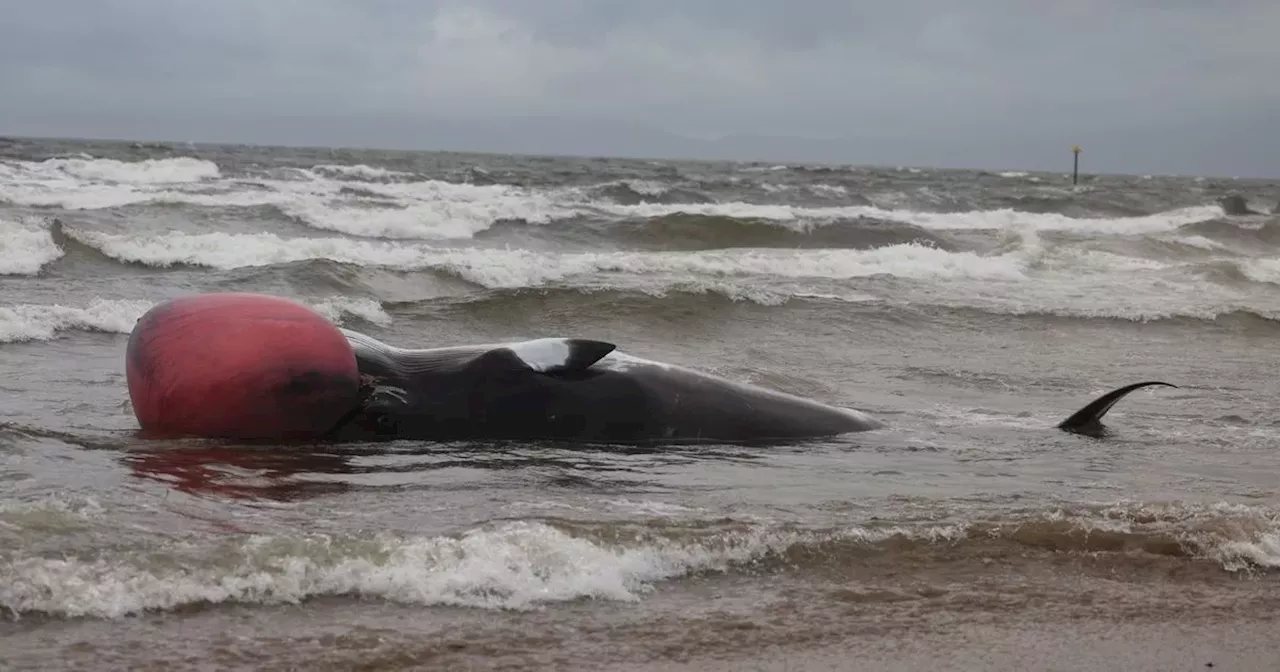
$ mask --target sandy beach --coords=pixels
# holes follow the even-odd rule
[[[676,662],[610,665],[613,672],[815,672],[831,670],[874,670],[878,672],[914,672],[925,670],[1052,672],[1124,671],[1129,672],[1189,672],[1200,670],[1243,672],[1273,671],[1280,667],[1280,646],[1276,642],[1277,619],[1202,619],[1191,616],[1176,621],[1156,622],[1096,621],[1053,621],[960,626],[952,629],[901,632],[878,636],[852,635],[843,641],[816,647],[773,647],[739,658],[698,657]],[[593,669],[588,664],[577,669]]]

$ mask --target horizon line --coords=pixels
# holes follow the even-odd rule
[[[1069,181],[1071,174],[1069,159],[1064,159],[1066,169],[1058,170],[1010,166],[993,167],[914,164],[862,163],[847,161],[801,160],[763,157],[748,159],[660,155],[639,153],[609,154],[506,151],[471,149],[419,148],[405,146],[353,145],[276,142],[272,143],[218,140],[179,140],[160,137],[68,136],[33,135],[0,133],[0,142],[7,140],[116,143],[125,144],[157,144],[176,148],[183,145],[215,147],[245,147],[261,149],[321,150],[332,151],[393,152],[411,154],[459,154],[463,155],[592,160],[614,160],[781,165],[793,167],[846,168],[889,170],[918,169],[936,171],[981,172],[1018,172],[1060,175]],[[1152,173],[1092,171],[1082,169],[1079,177],[1176,178],[1222,179],[1236,181],[1277,181],[1280,176],[1250,175],[1232,175],[1208,173]],[[1072,147],[1067,147],[1062,154],[1070,158]]]

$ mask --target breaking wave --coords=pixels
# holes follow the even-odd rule
[[[298,603],[318,596],[344,596],[412,604],[522,610],[585,598],[621,601],[639,601],[659,583],[708,573],[866,571],[891,568],[908,556],[921,571],[929,564],[981,563],[993,556],[1009,561],[1042,562],[1059,555],[1089,556],[1094,563],[1165,575],[1174,564],[1183,572],[1268,572],[1280,566],[1280,523],[1274,511],[1238,505],[1119,504],[1039,513],[1006,519],[938,524],[884,524],[815,529],[732,521],[611,523],[542,519],[503,520],[437,536],[384,533],[360,534],[233,534],[200,541],[172,541],[102,557],[70,552],[53,557],[26,554],[12,547],[0,552],[0,606],[15,613],[104,618],[202,605]],[[0,535],[13,534],[39,513],[39,525],[49,526],[51,518],[74,518],[82,525],[103,514],[93,507],[54,507],[44,504],[0,511]]]
[[[0,343],[54,340],[61,332],[76,331],[129,334],[137,320],[157,302],[146,300],[95,299],[80,306],[27,304],[0,305]],[[332,321],[339,323],[354,317],[382,325],[388,324],[392,320],[379,303],[370,299],[333,297],[309,302],[312,308]]]
[[[9,275],[36,275],[47,265],[59,259],[64,255],[64,251],[56,242],[47,224],[42,221],[14,221],[0,217],[0,276]]]
[[[800,231],[859,218],[896,222],[934,231],[1024,229],[1083,233],[1136,234],[1171,230],[1183,225],[1222,216],[1220,205],[1199,206],[1129,217],[1072,217],[1056,212],[1026,211],[1007,207],[956,212],[917,211],[888,204],[873,205],[860,196],[843,194],[831,186],[825,193],[847,199],[848,204],[817,207],[718,200],[693,189],[632,180],[589,187],[534,188],[500,183],[479,184],[418,177],[408,173],[361,165],[279,169],[264,175],[229,176],[208,160],[179,157],[128,163],[105,159],[50,159],[40,162],[0,161],[0,200],[19,206],[93,210],[143,204],[181,204],[208,207],[273,206],[306,226],[355,236],[400,239],[466,239],[506,221],[539,224],[579,218],[648,219],[676,216],[763,221]]]

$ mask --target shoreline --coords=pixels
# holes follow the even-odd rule
[[[1124,623],[1110,619],[1088,620],[1073,619],[1001,625],[961,625],[944,632],[917,630],[875,636],[855,635],[841,642],[814,647],[776,647],[738,658],[696,657],[679,662],[663,661],[608,666],[612,672],[804,672],[828,670],[874,670],[878,672],[915,672],[925,670],[949,670],[1041,672],[1084,672],[1088,671],[1167,672],[1201,670],[1241,672],[1269,672],[1280,668],[1280,643],[1276,642],[1280,618],[1202,619],[1194,618],[1178,622]],[[592,669],[589,664],[576,669]]]
[[[1168,583],[1150,594],[1115,591],[1086,606],[1052,598],[1015,602],[995,599],[974,610],[943,604],[838,602],[819,600],[820,593],[783,589],[790,597],[745,590],[745,586],[705,585],[662,591],[635,605],[584,601],[526,613],[443,607],[423,608],[376,601],[324,598],[293,605],[240,605],[158,613],[112,620],[56,619],[14,627],[0,637],[4,670],[68,670],[203,669],[325,672],[343,670],[547,670],[631,672],[805,672],[823,670],[873,670],[881,672],[936,670],[1047,672],[1125,671],[1130,672],[1218,671],[1257,672],[1280,670],[1280,615],[1272,598],[1254,599]]]

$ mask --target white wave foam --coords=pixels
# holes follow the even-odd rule
[[[342,177],[368,181],[376,181],[394,179],[402,179],[414,177],[412,173],[398,171],[362,164],[349,165],[333,164],[315,165],[311,170],[320,175]]]
[[[94,518],[103,513],[104,509],[97,499],[93,497],[64,494],[49,494],[34,500],[0,500],[0,529],[20,532],[45,534],[82,529]]]
[[[1207,250],[1223,250],[1230,249],[1226,246],[1203,236],[1195,235],[1189,236],[1181,236],[1171,239],[1175,242],[1189,246]]]
[[[604,289],[627,289],[658,298],[669,296],[673,293],[708,294],[716,294],[734,301],[746,301],[765,306],[775,306],[784,304],[792,298],[801,296],[800,292],[784,288],[773,289],[720,281],[695,279],[686,281],[668,281],[655,283],[640,281],[629,287],[625,281],[609,283]]]
[[[70,553],[55,557],[22,553],[20,549],[0,553],[0,606],[17,613],[40,612],[72,617],[111,618],[202,603],[281,604],[322,596],[355,596],[410,604],[520,610],[585,598],[631,602],[652,590],[655,583],[701,572],[732,571],[733,567],[781,555],[796,547],[880,543],[896,537],[931,544],[981,543],[994,538],[1017,544],[1028,523],[1066,524],[1061,533],[1075,536],[1072,530],[1165,536],[1177,540],[1195,559],[1216,561],[1228,572],[1256,566],[1280,568],[1280,549],[1275,512],[1230,504],[1168,505],[1124,503],[1033,513],[987,521],[877,527],[850,526],[832,530],[804,530],[759,523],[669,535],[653,528],[624,542],[577,535],[536,520],[510,520],[474,527],[458,535],[418,536],[243,535],[188,542],[163,541],[155,547],[82,556]]]
[[[839,197],[848,195],[848,189],[841,185],[835,185],[820,183],[803,185],[804,189],[815,195],[825,197]],[[793,185],[768,183],[762,183],[758,185],[767,193],[783,193],[796,191],[797,187]]]
[[[1280,321],[1280,310],[1259,308],[1255,306],[1237,303],[1223,304],[1209,300],[1197,301],[1193,299],[1181,305],[1171,305],[1166,296],[1162,302],[1159,297],[1146,296],[1136,300],[1118,300],[1108,295],[1105,304],[1095,301],[1071,300],[1057,302],[1051,305],[995,301],[966,303],[958,301],[954,303],[967,307],[976,307],[993,314],[1016,315],[1051,315],[1061,317],[1125,320],[1135,322],[1147,322],[1166,319],[1187,318],[1212,321],[1231,314],[1246,311],[1256,314],[1266,319]]]
[[[227,270],[237,268],[287,263],[312,259],[327,259],[338,262],[372,266],[387,266],[411,269],[421,262],[420,255],[414,247],[372,241],[354,241],[343,238],[284,238],[271,233],[245,234],[212,233],[200,234],[174,233],[160,236],[144,237],[66,230],[67,235],[117,260],[159,267],[178,265],[195,265]]]
[[[11,306],[0,306],[0,343],[53,340],[59,333],[67,331],[96,331],[110,333],[129,334],[139,318],[156,304],[152,301],[138,300],[102,299],[98,298],[83,307],[58,305],[22,304]],[[385,326],[393,320],[378,302],[370,299],[337,296],[316,300],[303,302],[334,323],[342,324],[349,315]]]
[[[1242,273],[1252,281],[1265,283],[1280,284],[1280,259],[1272,258],[1262,258],[1258,259],[1250,259],[1238,263]]]
[[[53,159],[38,163],[19,161],[0,163],[0,198],[19,205],[61,207],[67,209],[100,209],[143,203],[181,203],[211,207],[246,207],[271,205],[313,227],[355,235],[403,238],[470,237],[503,219],[544,222],[573,213],[555,204],[550,194],[510,186],[456,184],[438,180],[404,181],[412,175],[369,166],[319,165],[310,170],[294,170],[295,179],[269,179],[251,180],[221,179],[216,164],[187,157],[129,163],[104,159]],[[382,202],[363,194],[383,197]]]
[[[822,196],[847,196],[848,192],[847,188],[841,185],[834,185],[818,183],[810,185],[807,188],[813,193]]]
[[[937,213],[863,206],[817,208],[737,202],[698,204],[660,204],[624,205],[596,202],[589,195],[591,189],[573,188],[541,190],[505,185],[473,185],[418,178],[408,174],[365,165],[321,165],[292,171],[294,179],[245,180],[222,178],[215,163],[189,158],[172,158],[129,163],[104,159],[51,159],[40,163],[17,161],[0,163],[0,198],[20,205],[57,206],[69,209],[96,209],[151,202],[184,203],[206,206],[273,206],[313,227],[355,235],[398,238],[468,238],[504,219],[538,223],[599,213],[626,218],[663,216],[680,213],[759,219],[802,230],[846,219],[864,217],[905,222],[932,229],[995,229],[1024,228],[1122,234],[1156,232],[1223,215],[1219,205],[1190,208],[1140,217],[1101,219],[1078,219],[1055,214],[1029,213],[1009,209],[952,213]],[[630,180],[625,183],[638,192],[653,195],[667,191],[666,186],[656,182]],[[818,184],[807,188],[822,195],[840,195],[844,187]]]
[[[1239,570],[1254,566],[1272,568],[1280,567],[1280,533],[1271,532],[1262,534],[1258,538],[1250,540],[1231,541],[1216,547],[1214,555],[1227,568],[1233,570]]]
[[[190,264],[226,269],[323,258],[339,262],[413,270],[435,269],[452,272],[470,281],[492,288],[522,287],[587,275],[645,275],[678,274],[720,277],[757,275],[784,278],[850,278],[884,274],[914,278],[994,278],[1015,279],[1023,277],[1023,262],[1014,256],[986,257],[970,252],[951,252],[914,243],[865,250],[732,249],[697,252],[627,252],[555,254],[516,249],[448,248],[343,239],[284,239],[273,234],[175,233],[152,237],[135,237],[68,230],[67,234],[117,260],[159,266]]]
[[[1060,230],[1084,233],[1133,234],[1169,231],[1184,225],[1221,216],[1223,212],[1220,206],[1198,206],[1138,217],[1102,218],[1074,218],[1054,213],[1032,213],[1009,209],[947,213],[919,212],[907,210],[892,210],[871,206],[856,206],[813,208],[785,205],[761,205],[736,202],[712,204],[679,204],[595,205],[598,209],[617,216],[650,218],[680,213],[764,220],[785,224],[800,230],[842,219],[871,218],[903,222],[934,230],[1032,229],[1041,231]]]
[[[713,292],[766,305],[777,305],[797,296],[849,297],[862,303],[879,292],[859,280],[881,276],[905,280],[880,297],[883,301],[980,309],[999,314],[1049,314],[1143,320],[1182,316],[1210,319],[1227,312],[1249,311],[1266,316],[1280,313],[1280,304],[1273,295],[1216,283],[1172,265],[1095,250],[1045,246],[1033,229],[1012,235],[995,253],[953,252],[919,244],[902,244],[870,249],[724,249],[704,251],[585,252],[557,253],[518,249],[439,247],[401,242],[316,238],[289,239],[270,234],[178,233],[146,237],[66,230],[66,234],[118,260],[155,266],[186,264],[225,269],[323,259],[364,266],[446,273],[492,290],[553,286],[590,290],[639,291],[659,297],[670,292]],[[1257,259],[1246,268],[1255,278],[1280,277],[1280,265]]]
[[[1188,503],[1160,503],[1120,502],[1103,508],[1098,518],[1089,517],[1091,524],[1098,528],[1124,531],[1163,532],[1170,533],[1195,547],[1199,556],[1219,562],[1228,571],[1240,571],[1251,567],[1280,568],[1280,515],[1268,508],[1230,502]]]
[[[0,342],[14,342],[40,340],[52,340],[58,332],[70,330],[82,330],[129,334],[135,323],[153,304],[146,301],[96,299],[83,308],[59,305],[20,304],[12,307],[0,307]]]
[[[540,522],[514,521],[467,531],[459,536],[395,538],[387,535],[363,539],[341,539],[320,535],[284,538],[252,536],[229,548],[168,547],[164,552],[132,558],[95,559],[27,557],[0,564],[0,605],[12,611],[113,618],[153,609],[168,609],[201,602],[292,603],[323,595],[355,595],[413,604],[523,610],[543,604],[587,598],[634,602],[656,582],[698,571],[713,571],[779,551],[803,539],[803,533],[761,530],[680,541],[657,539],[635,546],[615,546],[573,536]],[[843,536],[881,539],[899,531],[853,531]]]
[[[101,182],[121,184],[170,184],[193,183],[220,177],[219,167],[210,161],[186,157],[148,159],[136,162],[127,162],[110,159],[56,158],[33,164],[24,162],[33,175],[52,174],[56,177],[68,176],[91,182]]]
[[[102,159],[60,158],[39,162],[17,161],[0,161],[0,199],[19,205],[47,207],[54,206],[70,209],[91,209],[108,208],[156,200],[174,188],[207,188],[209,182],[221,176],[217,165],[211,162],[185,157],[130,162]]]
[[[339,297],[332,297],[311,304],[312,308],[331,321],[337,323],[343,322],[348,315],[357,317],[381,326],[389,325],[392,319],[379,302],[365,298]]]
[[[599,185],[603,187],[618,185],[624,186],[634,192],[643,196],[659,197],[669,192],[669,188],[661,182],[655,180],[627,179]]]
[[[1015,283],[1001,282],[940,284],[923,288],[906,288],[891,297],[890,303],[923,304],[975,309],[995,314],[1022,315],[1051,315],[1082,318],[1105,318],[1144,321],[1184,317],[1209,320],[1240,311],[1252,312],[1268,318],[1280,315],[1280,303],[1274,296],[1232,288],[1194,277],[1169,278],[1167,270],[1098,271],[1080,272],[1066,265],[1056,269],[1036,273],[1031,281]]]
[[[56,244],[46,223],[35,227],[29,222],[17,222],[0,218],[0,275],[35,275],[46,265],[61,258],[65,252]]]
[[[556,204],[549,195],[501,185],[471,185],[427,180],[419,182],[392,184],[364,184],[361,188],[369,193],[391,199],[391,207],[358,197],[334,198],[321,193],[298,194],[293,198],[274,202],[284,212],[315,228],[360,236],[404,239],[421,238],[469,238],[502,220],[520,220],[531,223],[544,223],[573,214],[570,210]]]

